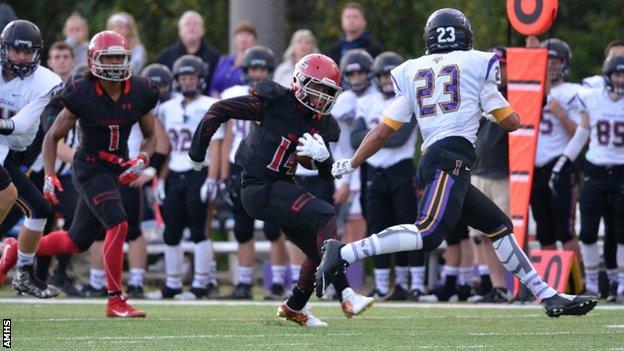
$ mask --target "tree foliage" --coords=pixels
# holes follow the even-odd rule
[[[65,19],[72,11],[78,11],[89,20],[91,34],[103,29],[108,16],[115,11],[126,11],[132,14],[138,23],[142,39],[152,60],[166,46],[177,40],[176,20],[186,10],[195,9],[205,17],[208,40],[222,52],[227,51],[228,25],[228,0],[84,0],[78,1],[42,0],[11,0],[11,4],[19,16],[33,21],[41,27],[47,43],[62,39],[62,27]],[[476,48],[485,49],[500,44],[524,46],[524,38],[508,28],[504,0],[360,0],[366,10],[370,30],[386,49],[396,51],[407,57],[420,56],[424,51],[422,30],[429,14],[440,7],[454,7],[464,12],[473,24]],[[624,38],[621,30],[624,26],[624,1],[608,0],[586,0],[582,1],[560,1],[559,14],[552,29],[539,38],[558,37],[568,42],[573,52],[571,79],[575,80],[598,73],[602,64],[604,47],[609,41]],[[287,26],[284,33],[286,42],[295,30],[302,28],[311,29],[315,34],[322,49],[328,48],[341,34],[340,23],[341,8],[348,0],[287,0]]]

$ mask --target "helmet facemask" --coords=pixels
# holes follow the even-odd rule
[[[375,78],[376,83],[379,90],[386,98],[390,98],[394,96],[395,94],[394,86],[390,73],[385,73],[383,74],[377,75]]]
[[[612,92],[620,97],[624,96],[624,70],[620,71],[614,71],[609,73],[608,77],[606,77],[606,86],[608,91]]]
[[[348,86],[352,91],[358,95],[363,94],[370,85],[368,73],[370,72],[359,70],[356,70],[345,73],[345,80]]]
[[[92,58],[90,71],[95,76],[104,80],[113,81],[117,82],[126,80],[130,78],[132,74],[131,52],[121,47],[112,46],[107,49],[95,51]],[[102,58],[107,56],[121,56],[122,58],[121,63],[103,63]]]
[[[40,63],[41,46],[21,45],[18,40],[15,43],[2,42],[0,46],[0,60],[3,69],[16,75],[21,79],[23,79],[33,73],[37,68]],[[19,52],[20,51],[26,51],[28,55],[32,55],[29,62],[22,62],[11,60],[11,51]]]
[[[302,72],[297,72],[294,77],[294,84],[296,88],[295,95],[298,101],[310,109],[318,113],[325,115],[329,114],[335,102],[337,97],[341,93],[341,88],[337,86],[332,82],[322,80],[306,75]]]

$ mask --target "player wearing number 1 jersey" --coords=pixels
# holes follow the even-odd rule
[[[310,194],[293,181],[297,165],[297,155],[311,158],[313,165],[325,179],[331,179],[330,171],[333,160],[325,142],[336,141],[340,132],[335,119],[328,115],[340,90],[340,73],[336,64],[326,56],[318,54],[304,56],[295,66],[292,87],[289,91],[273,81],[263,81],[255,84],[251,94],[217,102],[208,111],[194,135],[189,157],[194,168],[201,169],[207,148],[215,132],[221,124],[231,119],[252,120],[252,128],[239,147],[235,158],[236,164],[242,168],[241,181],[241,198],[243,206],[251,216],[257,219],[276,223],[290,240],[308,256],[302,266],[299,279],[289,299],[278,308],[278,316],[308,327],[322,327],[328,325],[312,315],[306,305],[314,289],[314,271],[320,261],[320,245],[326,239],[336,237],[336,220],[334,207]],[[373,300],[357,294],[349,287],[345,274],[341,272],[336,278],[334,285],[341,294],[343,312],[349,317],[360,313],[372,304]]]
[[[590,311],[598,302],[596,297],[575,296],[560,294],[543,281],[515,240],[511,220],[488,198],[470,183],[470,169],[475,158],[474,144],[482,111],[492,114],[504,130],[513,131],[519,127],[519,117],[496,88],[501,79],[497,54],[472,50],[472,28],[464,14],[454,9],[440,9],[429,17],[424,31],[427,53],[419,58],[407,61],[391,71],[397,98],[384,112],[384,121],[371,131],[351,159],[337,160],[332,167],[332,175],[339,176],[349,173],[378,151],[404,123],[408,123],[415,113],[423,138],[423,155],[419,166],[425,188],[416,223],[397,225],[386,229],[366,239],[345,245],[329,239],[323,246],[324,254],[316,276],[316,295],[322,295],[327,284],[350,263],[375,255],[408,250],[432,250],[438,247],[448,232],[452,230],[459,220],[482,232],[491,239],[497,255],[506,269],[517,276],[543,304],[547,314],[554,317],[565,314],[582,315]]]

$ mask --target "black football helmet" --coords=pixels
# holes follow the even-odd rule
[[[242,66],[244,80],[251,85],[261,80],[250,78],[247,71],[251,68],[267,68],[269,75],[264,80],[271,80],[273,72],[275,68],[275,58],[272,50],[260,45],[256,45],[247,49],[244,54]]]
[[[14,20],[6,25],[0,36],[0,62],[3,69],[13,73],[22,79],[30,75],[36,70],[40,63],[41,57],[41,51],[43,46],[43,42],[40,30],[34,23],[26,20]],[[8,52],[13,49],[25,50],[30,53],[33,53],[32,59],[28,62],[22,63],[10,60]]]
[[[173,69],[173,78],[174,76],[173,86],[175,90],[181,93],[186,97],[192,97],[205,90],[206,85],[205,76],[205,64],[200,57],[193,55],[183,55],[174,62]],[[177,79],[182,75],[196,75],[198,78],[198,84],[194,91],[182,91]]]
[[[361,93],[365,91],[370,84],[370,72],[374,61],[371,55],[363,49],[352,49],[345,53],[340,61],[340,68],[343,79],[343,83],[346,89],[350,89],[357,93]],[[361,81],[354,81],[353,79],[349,79],[349,74],[358,71],[366,73],[366,78]]]
[[[391,70],[398,66],[404,62],[404,58],[400,55],[394,52],[387,51],[378,55],[374,60],[371,70],[373,77],[374,81],[377,85],[378,89],[385,95],[394,95],[394,88],[391,80],[385,84],[380,81],[379,76],[384,75],[390,74]]]
[[[624,72],[624,56],[612,56],[612,57],[605,59],[603,66],[603,74],[605,81],[605,85],[608,91],[613,92],[620,96],[624,96],[624,83],[620,82],[613,82],[612,77],[612,73],[617,72]]]
[[[443,8],[432,13],[428,19],[425,26],[423,38],[426,44],[427,54],[445,52],[459,50],[467,51],[472,49],[473,43],[473,32],[469,20],[461,11],[450,8]]]
[[[563,79],[568,75],[569,71],[569,64],[572,58],[572,54],[570,48],[567,43],[559,39],[555,38],[551,38],[544,41],[539,46],[548,50],[548,59],[553,58],[562,60],[564,66],[560,67],[556,66],[551,68],[549,64],[548,72],[551,81],[555,81]]]
[[[169,68],[162,64],[154,63],[145,67],[141,73],[141,77],[142,76],[149,79],[158,86],[161,92],[159,100],[163,102],[169,99],[171,95],[171,89],[173,81],[173,75]]]

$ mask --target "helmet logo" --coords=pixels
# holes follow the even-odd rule
[[[32,41],[22,40],[18,40],[20,39],[16,40],[15,39],[14,46],[25,46],[29,47],[29,48],[33,46]]]
[[[439,27],[435,29],[438,33],[438,35],[437,39],[439,43],[444,43],[455,42],[456,38],[455,33],[455,28],[453,27]],[[449,35],[446,38],[445,35]]]
[[[266,60],[260,59],[254,59],[250,61],[250,66],[266,66],[267,64]]]
[[[360,64],[358,63],[352,63],[347,65],[346,66],[344,70],[347,72],[350,72],[363,70]]]

